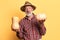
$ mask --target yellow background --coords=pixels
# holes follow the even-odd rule
[[[36,6],[37,7],[35,11],[33,12],[36,14],[41,13],[45,13],[47,16],[47,20],[45,21],[45,25],[47,29],[46,35],[44,36],[43,36],[42,40],[60,40],[60,0],[27,0],[30,2]],[[21,11],[20,8],[25,2],[26,0],[0,0],[0,40],[20,40],[16,37],[15,32],[14,33],[11,29],[12,20],[11,20],[13,16],[18,16],[20,19],[24,17],[25,16],[24,12]]]

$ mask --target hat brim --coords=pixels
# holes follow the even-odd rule
[[[21,11],[25,12],[25,7],[27,6],[31,6],[33,9],[34,10],[37,8],[33,5],[25,5],[20,8],[21,10]]]

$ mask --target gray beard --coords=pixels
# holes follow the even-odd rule
[[[26,15],[29,17],[33,15],[34,14],[30,13]]]

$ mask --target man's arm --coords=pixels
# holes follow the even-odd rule
[[[39,23],[40,29],[40,34],[43,35],[46,33],[46,29],[44,25],[44,23],[46,19],[46,15],[44,14],[40,14],[36,16],[37,19]]]
[[[46,20],[40,20],[40,34],[43,35],[46,33],[46,29],[44,25],[44,21]]]
[[[11,29],[16,32],[16,34],[18,38],[23,40],[23,28],[22,21],[19,22],[18,19],[18,17],[14,17],[13,16],[12,21]]]
[[[19,29],[20,30],[16,32],[17,37],[22,40],[23,40],[23,34],[24,36],[23,31],[23,23],[22,19],[19,23],[19,27],[20,25]]]

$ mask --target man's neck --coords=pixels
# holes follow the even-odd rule
[[[32,15],[27,18],[30,20],[33,18],[33,15]]]

